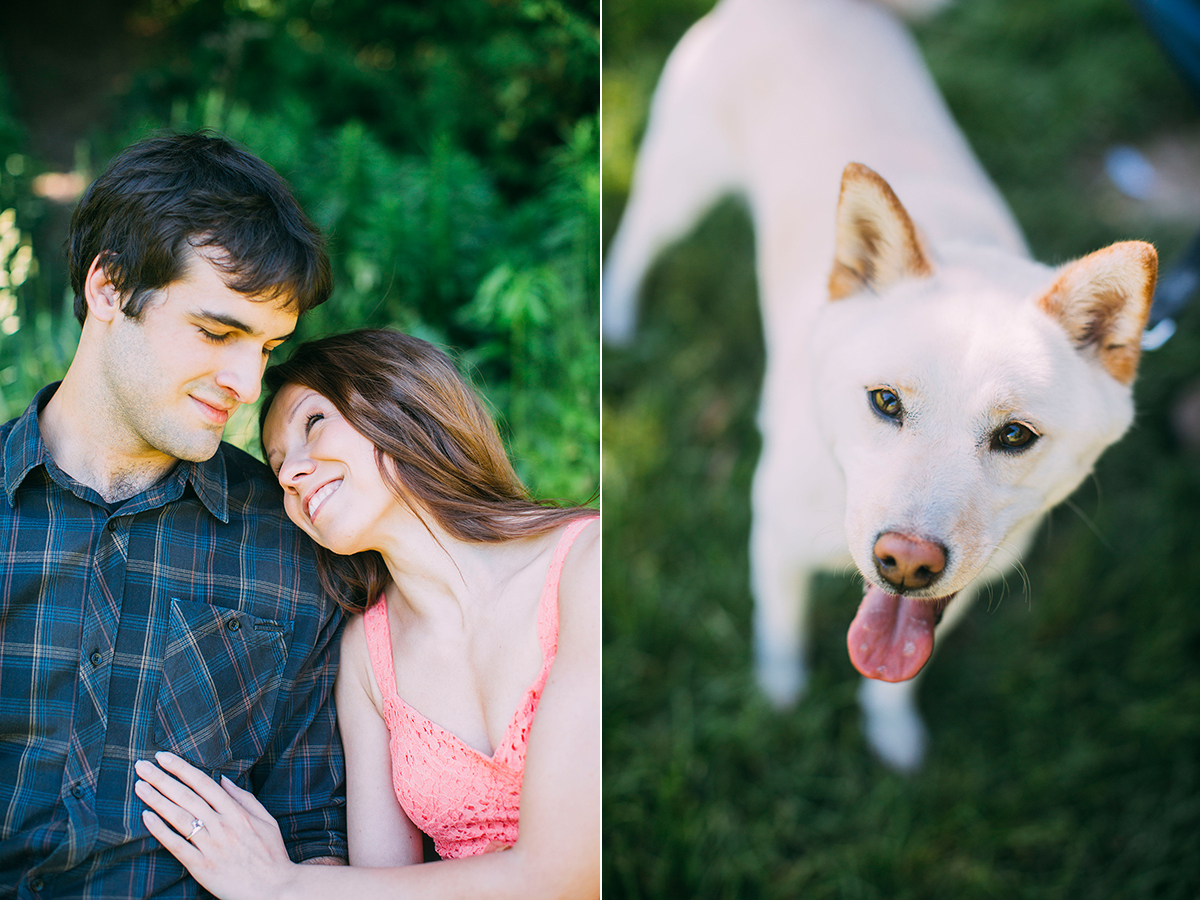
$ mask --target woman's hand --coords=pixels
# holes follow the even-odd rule
[[[143,820],[149,831],[206,889],[224,900],[233,900],[281,897],[298,868],[289,858],[278,825],[256,798],[223,776],[220,785],[198,769],[168,751],[155,754],[160,768],[147,761],[138,761],[134,768],[140,779],[135,785],[135,792],[153,811],[143,811]]]

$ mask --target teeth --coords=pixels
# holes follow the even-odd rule
[[[307,512],[308,516],[311,521],[316,512],[325,500],[340,487],[342,481],[339,479],[325,485],[309,499]]]

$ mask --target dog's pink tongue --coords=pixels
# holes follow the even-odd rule
[[[916,675],[928,660],[933,650],[935,625],[940,604],[890,594],[873,585],[868,590],[848,631],[847,642],[850,658],[856,669],[864,676],[889,682],[904,681]]]

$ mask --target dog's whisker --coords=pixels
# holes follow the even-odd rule
[[[1086,526],[1100,542],[1105,549],[1113,552],[1114,548],[1106,538],[1094,522],[1079,506],[1071,497],[1063,502],[1071,511],[1075,513]]]
[[[1022,586],[1027,599],[1027,608],[1032,609],[1032,582],[1027,569],[1021,559],[1018,550],[1007,541],[1002,541],[997,548],[997,552],[1002,551],[1007,554],[1011,561],[1010,566],[1021,578]]]

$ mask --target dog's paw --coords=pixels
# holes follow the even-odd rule
[[[807,676],[802,662],[796,659],[776,659],[772,660],[759,660],[756,664],[756,673],[758,684],[773,706],[780,710],[794,706],[804,694],[807,684]]]
[[[927,732],[920,716],[915,707],[915,694],[910,683],[905,682],[894,684],[865,678],[860,687],[858,696],[864,719],[864,732],[871,749],[886,766],[899,772],[910,773],[920,769],[928,742]]]

